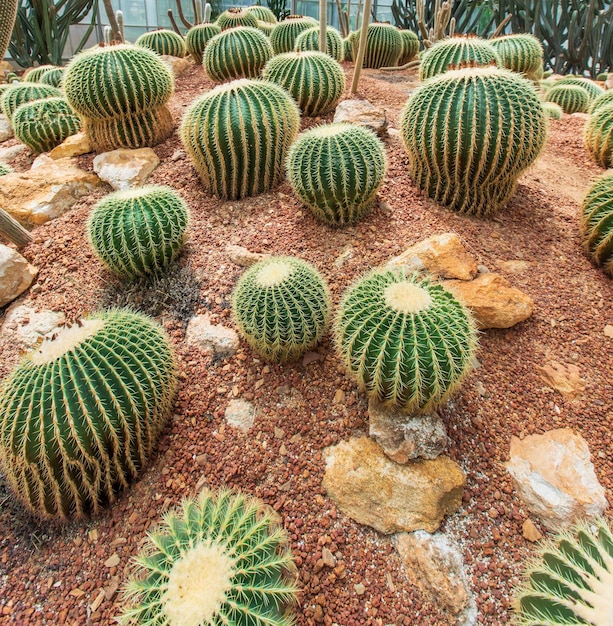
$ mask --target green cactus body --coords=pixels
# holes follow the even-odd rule
[[[290,184],[298,197],[310,207],[317,218],[333,227],[355,223],[367,214],[371,207],[386,170],[386,158],[384,145],[371,130],[348,122],[319,126],[301,134],[290,149],[287,161],[287,173]]]
[[[62,97],[62,93],[59,89],[46,85],[27,83],[15,83],[3,91],[0,100],[0,105],[4,114],[12,124],[12,119],[15,112],[20,106],[26,103],[41,99],[50,98]]]
[[[107,268],[117,275],[129,278],[147,276],[164,270],[182,249],[189,218],[189,212],[186,203],[171,187],[155,186],[145,186],[111,193],[98,202],[91,213],[87,228],[89,242],[97,255]]]
[[[255,264],[242,275],[233,293],[233,312],[234,320],[241,334],[255,351],[267,362],[282,362],[293,361],[318,344],[327,330],[330,313],[330,297],[328,287],[319,273],[312,265],[293,257],[272,257]]]
[[[537,80],[542,76],[543,60],[543,48],[539,40],[531,34],[513,34],[490,40],[491,45],[495,48],[498,53],[503,66],[508,69],[515,72],[524,74],[528,79]]]
[[[570,114],[577,112],[583,113],[587,112],[590,100],[589,93],[584,88],[577,85],[557,85],[557,84],[546,92],[546,101],[553,102],[559,105],[565,113]]]
[[[339,63],[344,60],[343,40],[338,30],[328,26],[326,32],[326,38],[327,48],[326,53]],[[319,51],[319,27],[315,27],[304,31],[296,38],[295,47],[295,51]]]
[[[403,45],[401,55],[398,61],[398,65],[403,65],[415,59],[419,51],[420,44],[417,34],[409,30],[402,29],[399,31],[402,38],[402,43]]]
[[[357,48],[359,44],[359,38],[355,37],[353,32],[343,39],[344,57],[344,61],[348,61],[350,62],[354,61],[354,55],[357,51]]]
[[[599,178],[588,192],[583,202],[581,220],[581,231],[584,249],[596,265],[602,267],[606,273],[613,277],[613,173],[608,173]]]
[[[185,40],[186,48],[196,62],[196,63],[201,64],[203,60],[203,54],[209,41],[215,36],[222,32],[218,25],[209,23],[205,23],[193,27],[187,32]]]
[[[175,32],[170,30],[163,29],[145,33],[137,38],[135,45],[148,49],[160,55],[167,55],[182,58],[186,56],[187,52],[185,40],[180,35]]]
[[[474,37],[467,37],[461,36],[438,41],[424,52],[419,69],[421,81],[446,72],[450,69],[457,69],[463,63],[479,66],[501,65],[500,59],[496,51],[488,41]]]
[[[0,176],[4,176],[13,173],[14,170],[7,164],[0,162]]]
[[[586,128],[585,137],[585,144],[588,151],[594,160],[603,168],[609,168],[613,167],[613,103],[608,105],[598,108],[590,118]]]
[[[208,76],[215,82],[221,82],[241,78],[254,78],[259,77],[264,67],[273,55],[273,51],[268,38],[259,29],[247,27],[237,27],[222,32],[211,39],[204,52],[203,66]]]
[[[253,13],[259,21],[266,22],[272,24],[279,23],[274,13],[267,7],[259,5],[253,5],[255,6],[250,6],[245,9],[248,13]]]
[[[299,110],[287,92],[274,83],[241,79],[217,87],[193,102],[185,114],[181,126],[180,132],[183,143],[198,172],[207,191],[224,199],[237,199],[266,192],[279,183],[283,175],[283,166],[287,152],[297,135],[300,123]]]
[[[576,525],[540,546],[537,555],[527,567],[523,584],[515,593],[514,607],[516,612],[516,618],[513,623],[522,626],[563,625],[574,626],[611,626],[613,614],[613,534],[607,522],[602,519]]]
[[[428,412],[443,402],[460,384],[470,369],[477,345],[475,324],[470,312],[442,287],[407,275],[403,270],[377,269],[365,275],[348,288],[340,303],[335,324],[335,333],[337,349],[349,370],[357,379],[358,386],[370,396],[383,403],[410,413]]]
[[[275,54],[287,53],[294,50],[296,39],[300,33],[319,25],[317,21],[310,17],[298,15],[290,15],[284,20],[280,22],[275,26],[270,35],[270,41]]]
[[[23,104],[14,112],[13,123],[16,138],[37,154],[49,151],[61,143],[68,137],[81,131],[81,120],[72,110],[64,98],[48,98]]]
[[[0,4],[0,59],[4,59],[6,51],[10,42],[12,33],[14,26],[17,13],[17,9],[20,3],[19,0],[3,0]]]
[[[335,107],[345,88],[346,82],[344,71],[338,62],[325,53],[312,51],[310,52],[294,52],[274,56],[267,64],[263,72],[263,77],[279,85],[288,91],[298,104],[304,115],[309,116],[319,115],[326,112]]]
[[[382,67],[388,67],[397,66],[400,57],[403,51],[403,39],[398,29],[390,24],[386,23],[371,23],[368,28],[366,48],[363,65],[364,68],[371,68],[376,69]],[[357,49],[359,44],[359,34],[358,32],[353,49],[354,58],[357,53]]]
[[[35,83],[39,83],[42,76],[44,74],[48,71],[57,68],[53,65],[47,64],[48,65],[43,65],[30,69],[25,73],[23,78],[24,82]]]
[[[216,22],[222,31],[236,27],[243,26],[257,28],[258,18],[253,13],[241,8],[232,8],[220,14]]]
[[[5,383],[0,398],[0,462],[3,473],[21,500],[33,513],[46,517],[68,518],[97,512],[102,504],[114,501],[117,492],[137,476],[149,458],[171,408],[177,383],[174,358],[167,336],[155,321],[131,312],[113,310],[95,315],[59,333],[55,339],[47,340],[25,358]]]
[[[603,107],[608,105],[613,104],[613,90],[609,90],[602,95],[593,100],[590,105],[588,109],[588,114],[593,114],[599,109]]]
[[[609,74],[605,72],[603,73],[599,73],[597,76],[596,80],[600,82],[605,82],[608,78]]]
[[[264,34],[269,38],[276,24],[271,24],[271,23],[258,20],[258,24],[257,28]]]
[[[174,92],[174,82],[172,74],[157,54],[145,48],[124,44],[89,50],[74,57],[64,75],[63,86],[68,102],[84,121],[84,128],[95,150],[102,151],[124,147],[137,148],[156,145],[169,137],[173,130],[173,121],[166,104]]]
[[[543,102],[542,105],[545,112],[548,118],[551,119],[558,120],[562,118],[563,111],[561,107],[557,104],[553,102]]]
[[[48,70],[41,75],[40,80],[40,84],[44,84],[59,88],[61,87],[61,82],[66,68],[57,67]]]
[[[579,76],[566,76],[556,82],[556,86],[565,85],[574,85],[582,87],[588,92],[590,99],[590,103],[601,95],[605,94],[605,90],[593,81]]]
[[[180,509],[165,516],[163,525],[150,532],[143,552],[135,559],[136,573],[132,576],[126,589],[127,605],[118,621],[123,624],[139,624],[143,626],[216,626],[222,624],[240,626],[291,626],[294,621],[287,610],[296,602],[295,567],[285,531],[278,525],[274,512],[261,501],[225,490],[215,494],[204,490],[197,500],[184,500]]]
[[[535,161],[544,145],[546,137],[547,120],[541,104],[531,83],[509,71],[492,67],[455,70],[436,76],[422,85],[408,101],[402,114],[401,125],[403,140],[409,156],[410,172],[419,187],[425,190],[428,196],[458,212],[478,216],[485,216],[494,213],[513,195],[519,175]]]

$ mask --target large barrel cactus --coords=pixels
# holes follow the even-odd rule
[[[309,51],[311,52],[292,52],[274,56],[266,65],[263,72],[263,77],[279,85],[288,91],[296,101],[303,114],[307,116],[313,116],[322,114],[335,107],[345,88],[346,82],[344,71],[339,63],[326,54],[321,52]]]
[[[332,27],[328,26],[326,30],[326,44],[327,46],[326,53],[339,63],[344,60],[343,40],[339,31]],[[314,27],[300,33],[296,39],[295,46],[295,51],[319,51],[319,27]]]
[[[88,50],[74,57],[66,71],[63,82],[66,98],[71,106],[84,119],[84,128],[95,151],[105,151],[120,148],[138,148],[157,145],[169,137],[173,130],[173,121],[166,104],[173,94],[174,84],[172,73],[157,54],[145,48],[124,44]]]
[[[399,32],[402,38],[402,51],[398,61],[398,65],[403,65],[415,59],[418,55],[420,44],[417,34],[410,30],[401,29]]]
[[[266,192],[279,182],[283,175],[283,166],[287,151],[298,134],[300,117],[298,108],[286,91],[274,83],[241,79],[217,87],[193,102],[184,115],[180,132],[183,143],[197,170],[207,191],[225,199],[237,199]]]
[[[500,60],[496,51],[488,41],[475,37],[458,36],[452,38],[440,40],[425,51],[421,59],[419,72],[421,81],[446,72],[450,69],[458,69],[460,64],[467,63],[474,66],[480,66],[501,65]]]
[[[0,98],[0,106],[4,115],[8,118],[11,123],[15,111],[23,104],[36,100],[50,98],[62,97],[62,92],[57,88],[47,85],[43,85],[36,83],[14,83],[3,91]]]
[[[11,37],[17,13],[17,9],[19,5],[19,0],[3,0],[0,4],[0,59],[4,59]]]
[[[403,51],[403,39],[398,28],[390,24],[376,22],[369,25],[363,67],[376,69],[382,67],[386,67],[397,66]],[[357,33],[354,42],[353,54],[355,59],[359,42],[359,33]]]
[[[204,52],[203,61],[203,66],[207,74],[213,81],[218,82],[241,78],[255,78],[259,77],[264,67],[273,55],[273,51],[268,37],[256,28],[244,27],[236,27],[222,32],[211,39]]]
[[[241,8],[230,8],[220,14],[216,22],[222,31],[240,26],[245,26],[255,28],[257,28],[258,18],[253,13]]]
[[[564,113],[571,114],[577,112],[587,112],[590,100],[589,93],[585,89],[579,85],[556,85],[547,91],[546,96],[546,101],[555,103],[560,106]]]
[[[585,144],[588,151],[594,160],[603,168],[609,168],[613,167],[613,103],[599,108],[592,114],[587,125],[585,133]]]
[[[425,190],[428,196],[458,212],[478,216],[490,215],[504,205],[514,192],[519,175],[536,160],[545,143],[547,122],[542,106],[531,83],[508,70],[489,67],[456,70],[439,75],[424,83],[408,101],[402,114],[401,125],[403,140],[409,156],[410,172],[419,187]]]
[[[318,25],[318,22],[312,18],[299,15],[290,15],[284,20],[276,25],[270,35],[270,40],[275,54],[286,53],[294,50],[296,39],[299,34]]]
[[[589,114],[593,114],[599,109],[607,105],[613,104],[613,90],[610,90],[594,99],[589,106],[588,111]]]
[[[47,152],[61,143],[68,137],[81,130],[81,121],[63,98],[49,98],[25,103],[16,110],[13,119],[14,132],[16,137],[36,154]]]
[[[298,197],[310,207],[317,218],[332,226],[343,226],[360,220],[370,209],[386,171],[386,158],[384,145],[371,130],[354,124],[339,123],[318,126],[300,135],[290,149],[287,161],[287,173],[290,184]]]
[[[106,196],[95,205],[88,222],[87,231],[90,244],[101,261],[114,273],[122,277],[133,278],[154,274],[165,269],[182,249],[189,218],[189,213],[186,203],[172,188],[160,186],[145,186],[133,189],[117,191]]]
[[[171,409],[177,382],[174,357],[167,337],[159,325],[146,317],[127,311],[114,310],[92,316],[48,339],[26,357],[7,380],[0,395],[0,461],[2,472],[22,502],[35,514],[47,517],[69,518],[97,512],[101,506],[114,500],[118,490],[128,485],[146,464]]]
[[[581,217],[581,231],[584,249],[596,265],[602,267],[606,273],[613,277],[613,172],[604,175],[597,180],[588,191],[583,203]]]
[[[215,36],[222,32],[218,25],[209,23],[204,23],[193,27],[187,32],[185,40],[187,50],[196,62],[196,63],[201,64],[203,60],[203,54],[209,41]]]
[[[534,80],[538,80],[542,77],[543,65],[543,48],[541,42],[532,34],[513,34],[500,37],[490,40],[491,45],[495,48],[499,55],[503,67],[515,72],[523,74],[529,79]]]
[[[335,332],[337,349],[349,370],[356,378],[360,388],[381,402],[409,413],[427,412],[443,402],[459,385],[470,370],[477,343],[475,323],[470,312],[442,287],[407,275],[403,270],[377,269],[365,275],[348,288],[339,306],[335,323]]]
[[[582,87],[588,92],[590,99],[590,103],[601,95],[605,94],[605,90],[593,81],[579,76],[567,76],[555,82],[556,86],[565,85],[574,85]]]
[[[294,360],[317,345],[327,329],[330,311],[330,297],[327,285],[319,273],[312,265],[293,257],[272,257],[255,264],[244,273],[233,292],[233,316],[240,333],[257,353],[267,362],[285,362]]]
[[[39,81],[40,83],[60,88],[62,79],[65,71],[65,67],[54,67],[44,72],[40,77]]]
[[[276,24],[278,21],[274,13],[267,7],[259,5],[255,5],[246,7],[246,11],[256,16],[259,21],[266,22],[272,24]]]
[[[135,41],[135,45],[146,48],[160,55],[167,55],[181,58],[185,57],[187,53],[185,41],[180,35],[170,30],[163,29],[145,33],[139,36]]]
[[[139,624],[143,626],[291,626],[294,622],[289,611],[296,600],[295,568],[286,533],[279,525],[272,509],[259,500],[225,490],[216,494],[205,490],[196,500],[184,500],[180,509],[165,516],[163,524],[149,534],[144,550],[136,559],[136,569],[126,589],[128,603],[118,621],[123,624]]]

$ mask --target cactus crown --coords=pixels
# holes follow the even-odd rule
[[[608,173],[599,178],[589,190],[584,200],[582,208],[581,229],[584,249],[590,256],[595,264],[603,267],[606,273],[613,276],[613,173]]]
[[[254,14],[258,20],[272,24],[276,24],[278,21],[274,13],[267,7],[259,5],[253,5],[255,6],[250,6],[245,9],[246,11]]]
[[[240,26],[247,26],[257,28],[258,19],[255,14],[242,8],[231,8],[220,14],[216,23],[223,30],[221,31]]]

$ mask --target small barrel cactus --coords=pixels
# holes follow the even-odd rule
[[[37,154],[47,152],[61,143],[68,137],[81,131],[81,121],[63,98],[49,98],[25,103],[16,110],[12,120],[16,138]]]
[[[26,71],[23,78],[24,82],[35,83],[39,83],[42,75],[48,71],[57,67],[49,64],[45,64],[34,68],[32,68]]]
[[[338,30],[328,26],[326,30],[326,42],[327,48],[326,53],[338,62],[343,61],[344,55],[343,44],[343,40]],[[296,38],[295,51],[319,51],[319,27],[315,27],[304,31]]]
[[[187,52],[185,41],[179,34],[171,30],[162,29],[142,34],[136,40],[134,45],[146,48],[160,55],[167,55],[182,58],[186,56]]]
[[[478,216],[490,215],[505,204],[514,192],[519,175],[534,162],[545,144],[547,123],[543,108],[531,83],[508,70],[487,67],[460,69],[441,74],[424,83],[407,102],[401,120],[402,137],[409,156],[410,172],[419,187],[425,190],[428,196],[458,212]]]
[[[610,525],[603,519],[575,525],[540,546],[537,555],[526,568],[524,584],[516,590],[514,605],[516,616],[514,623],[523,626],[563,625],[574,626],[611,626],[613,614],[613,534]]]
[[[524,74],[528,79],[537,80],[542,77],[543,65],[543,48],[541,43],[537,38],[530,34],[511,34],[490,40],[491,45],[495,48],[499,55],[502,66],[514,72]]]
[[[276,25],[277,24],[271,24],[270,22],[266,22],[259,20],[258,19],[258,24],[257,28],[264,34],[269,38],[272,31]]]
[[[403,65],[411,61],[417,57],[420,45],[418,35],[410,30],[401,29],[399,32],[402,38],[402,51],[397,65]]]
[[[4,115],[8,118],[11,123],[15,111],[22,105],[28,102],[41,99],[62,97],[62,92],[57,88],[47,85],[43,85],[36,83],[15,83],[3,91],[0,100],[0,106]]]
[[[215,82],[221,82],[241,78],[255,78],[259,77],[264,67],[273,55],[273,51],[268,37],[256,28],[244,27],[236,27],[222,32],[211,39],[204,52],[203,59],[203,66],[207,75]]]
[[[308,52],[297,52],[287,53],[275,56],[268,62],[263,71],[263,77],[279,85],[288,91],[296,101],[303,114],[307,116],[313,116],[322,114],[335,107],[345,88],[346,84],[345,74],[340,64],[325,53],[312,51]]]
[[[427,412],[443,402],[460,384],[470,369],[477,345],[475,324],[470,312],[442,287],[406,274],[403,270],[389,269],[377,269],[365,275],[348,288],[340,304],[335,322],[336,346],[350,372],[357,378],[358,386],[370,396],[388,405],[409,413]]]
[[[585,144],[588,151],[594,160],[603,168],[609,168],[613,167],[613,103],[599,108],[591,115],[585,131]]]
[[[546,101],[553,102],[559,105],[565,113],[571,114],[577,112],[587,113],[590,97],[586,89],[577,85],[556,85],[546,92]]]
[[[63,81],[66,98],[71,106],[84,120],[84,129],[95,151],[105,151],[123,147],[128,148],[138,148],[157,145],[169,137],[173,130],[173,121],[166,104],[174,92],[174,80],[172,74],[159,55],[145,48],[122,44],[89,50],[76,55],[67,68]]]
[[[419,69],[420,80],[422,81],[452,69],[457,69],[461,64],[466,63],[477,66],[501,65],[499,57],[496,51],[488,41],[475,37],[459,36],[438,41],[424,52]]]
[[[44,84],[59,88],[61,87],[61,82],[66,68],[60,67],[56,67],[48,70],[43,73],[40,78],[40,84]]]
[[[119,309],[92,316],[46,340],[26,357],[7,380],[0,395],[0,464],[3,473],[22,502],[35,514],[47,517],[78,517],[97,512],[102,504],[114,501],[117,492],[137,476],[148,460],[172,406],[177,382],[174,357],[168,338],[158,324],[141,315]]]
[[[197,499],[184,500],[180,509],[165,516],[163,525],[149,533],[145,549],[135,560],[136,570],[126,589],[127,605],[119,619],[120,623],[147,626],[215,626],[222,624],[240,626],[290,626],[294,622],[288,611],[296,601],[295,567],[285,531],[280,527],[273,510],[254,498],[225,490],[215,494],[205,490]]]
[[[155,186],[145,186],[132,189],[117,191],[106,196],[95,205],[89,219],[87,229],[89,241],[93,249],[105,266],[117,275],[129,278],[141,277],[159,272],[166,268],[182,249],[189,218],[189,212],[186,203],[171,187]]]
[[[369,25],[363,67],[376,69],[382,67],[388,67],[397,66],[403,51],[403,39],[398,29],[390,24],[376,22]],[[355,57],[359,43],[359,32],[356,33],[355,42],[353,53]]]
[[[357,52],[357,48],[359,40],[355,37],[352,37],[354,33],[350,33],[347,37],[343,39],[344,56],[342,60],[350,62],[354,60],[354,52]]]
[[[557,104],[553,102],[543,102],[542,105],[545,112],[548,118],[558,120],[562,118],[563,111],[561,107]]]
[[[267,7],[259,5],[254,5],[252,6],[246,7],[246,11],[250,13],[254,14],[259,21],[266,22],[272,24],[276,24],[278,21],[274,13]]]
[[[606,273],[613,277],[613,173],[608,173],[599,178],[589,190],[583,202],[581,217],[581,231],[584,249],[596,265],[602,267]]]
[[[255,264],[244,273],[234,289],[232,303],[234,320],[241,334],[255,351],[267,362],[282,362],[293,361],[318,344],[327,329],[330,313],[330,297],[327,285],[319,273],[312,265],[293,257],[272,257]]]
[[[605,94],[605,90],[593,81],[589,79],[578,76],[566,76],[556,82],[556,86],[565,85],[574,85],[582,87],[588,92],[590,99],[590,103],[601,95]]]
[[[588,114],[593,114],[599,109],[605,106],[613,103],[613,90],[610,90],[594,99],[591,103],[588,109]]]
[[[245,26],[255,28],[257,28],[258,17],[252,13],[242,8],[230,8],[220,14],[216,22],[222,31],[239,26]]]
[[[284,20],[276,25],[270,35],[270,41],[275,54],[286,53],[294,50],[296,39],[299,34],[318,25],[318,22],[312,18],[299,15],[290,15]]]
[[[194,101],[184,115],[180,132],[183,143],[198,172],[207,191],[225,199],[237,199],[266,192],[279,182],[283,175],[283,166],[289,147],[297,136],[300,123],[300,115],[297,106],[286,91],[274,83],[241,79],[217,87]]]
[[[2,162],[0,162],[0,176],[4,176],[10,174],[14,171],[11,166]]]
[[[185,42],[186,48],[196,63],[201,64],[203,60],[203,54],[209,41],[215,36],[222,32],[218,25],[209,23],[205,23],[192,27],[186,34]]]
[[[290,184],[298,197],[310,207],[317,218],[332,226],[341,226],[357,222],[369,211],[386,172],[386,158],[384,145],[371,130],[354,124],[338,123],[318,126],[300,135],[290,149],[287,161],[287,173]]]

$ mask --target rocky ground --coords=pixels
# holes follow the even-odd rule
[[[441,529],[463,555],[469,588],[475,598],[479,625],[508,624],[511,593],[525,562],[535,549],[521,530],[529,517],[504,466],[509,457],[510,439],[566,426],[583,435],[589,446],[596,474],[613,504],[613,464],[611,434],[613,411],[613,339],[604,329],[613,323],[612,282],[582,254],[578,225],[579,204],[591,180],[602,172],[589,158],[582,145],[583,116],[567,116],[551,123],[548,144],[536,165],[523,176],[513,200],[494,219],[480,220],[457,216],[425,198],[409,179],[406,155],[397,132],[400,110],[416,80],[410,73],[365,72],[359,94],[387,111],[391,131],[385,142],[390,166],[376,208],[357,226],[335,231],[317,222],[284,183],[269,194],[232,203],[206,196],[176,134],[154,150],[162,162],[148,181],[174,186],[190,204],[192,216],[188,247],[169,277],[143,289],[119,284],[91,254],[83,230],[90,209],[109,189],[101,186],[82,198],[68,214],[34,229],[34,241],[21,252],[40,272],[25,298],[36,308],[62,311],[69,321],[108,304],[130,304],[154,314],[169,332],[179,359],[181,384],[174,414],[143,477],[96,519],[59,526],[36,522],[15,502],[0,477],[0,624],[111,624],[121,604],[120,588],[148,529],[160,520],[161,513],[202,487],[230,486],[259,496],[278,512],[289,534],[300,577],[298,625],[440,625],[457,623],[437,602],[413,584],[390,538],[355,522],[339,510],[322,487],[325,447],[368,433],[367,401],[343,368],[328,337],[309,358],[292,365],[274,366],[262,364],[242,341],[232,358],[216,358],[183,341],[187,322],[195,314],[209,313],[211,323],[232,327],[229,296],[242,269],[228,258],[227,245],[240,245],[254,252],[295,255],[315,264],[329,282],[335,304],[349,282],[430,235],[455,232],[479,264],[502,275],[534,300],[533,316],[510,329],[482,331],[477,368],[441,413],[451,441],[446,453],[464,469],[467,479],[461,508],[443,522]],[[538,369],[553,362],[575,366],[586,388],[572,401],[545,383]],[[200,68],[192,67],[179,79],[171,110],[177,122],[192,99],[211,87]],[[255,405],[255,424],[246,434],[227,425],[223,417],[230,401],[239,398]],[[5,332],[0,339],[0,377],[6,376],[19,358],[20,346]],[[33,158],[23,153],[12,162],[17,171],[28,170]],[[333,119],[331,115],[302,121],[305,128]],[[93,154],[78,158],[80,167],[92,170]]]

